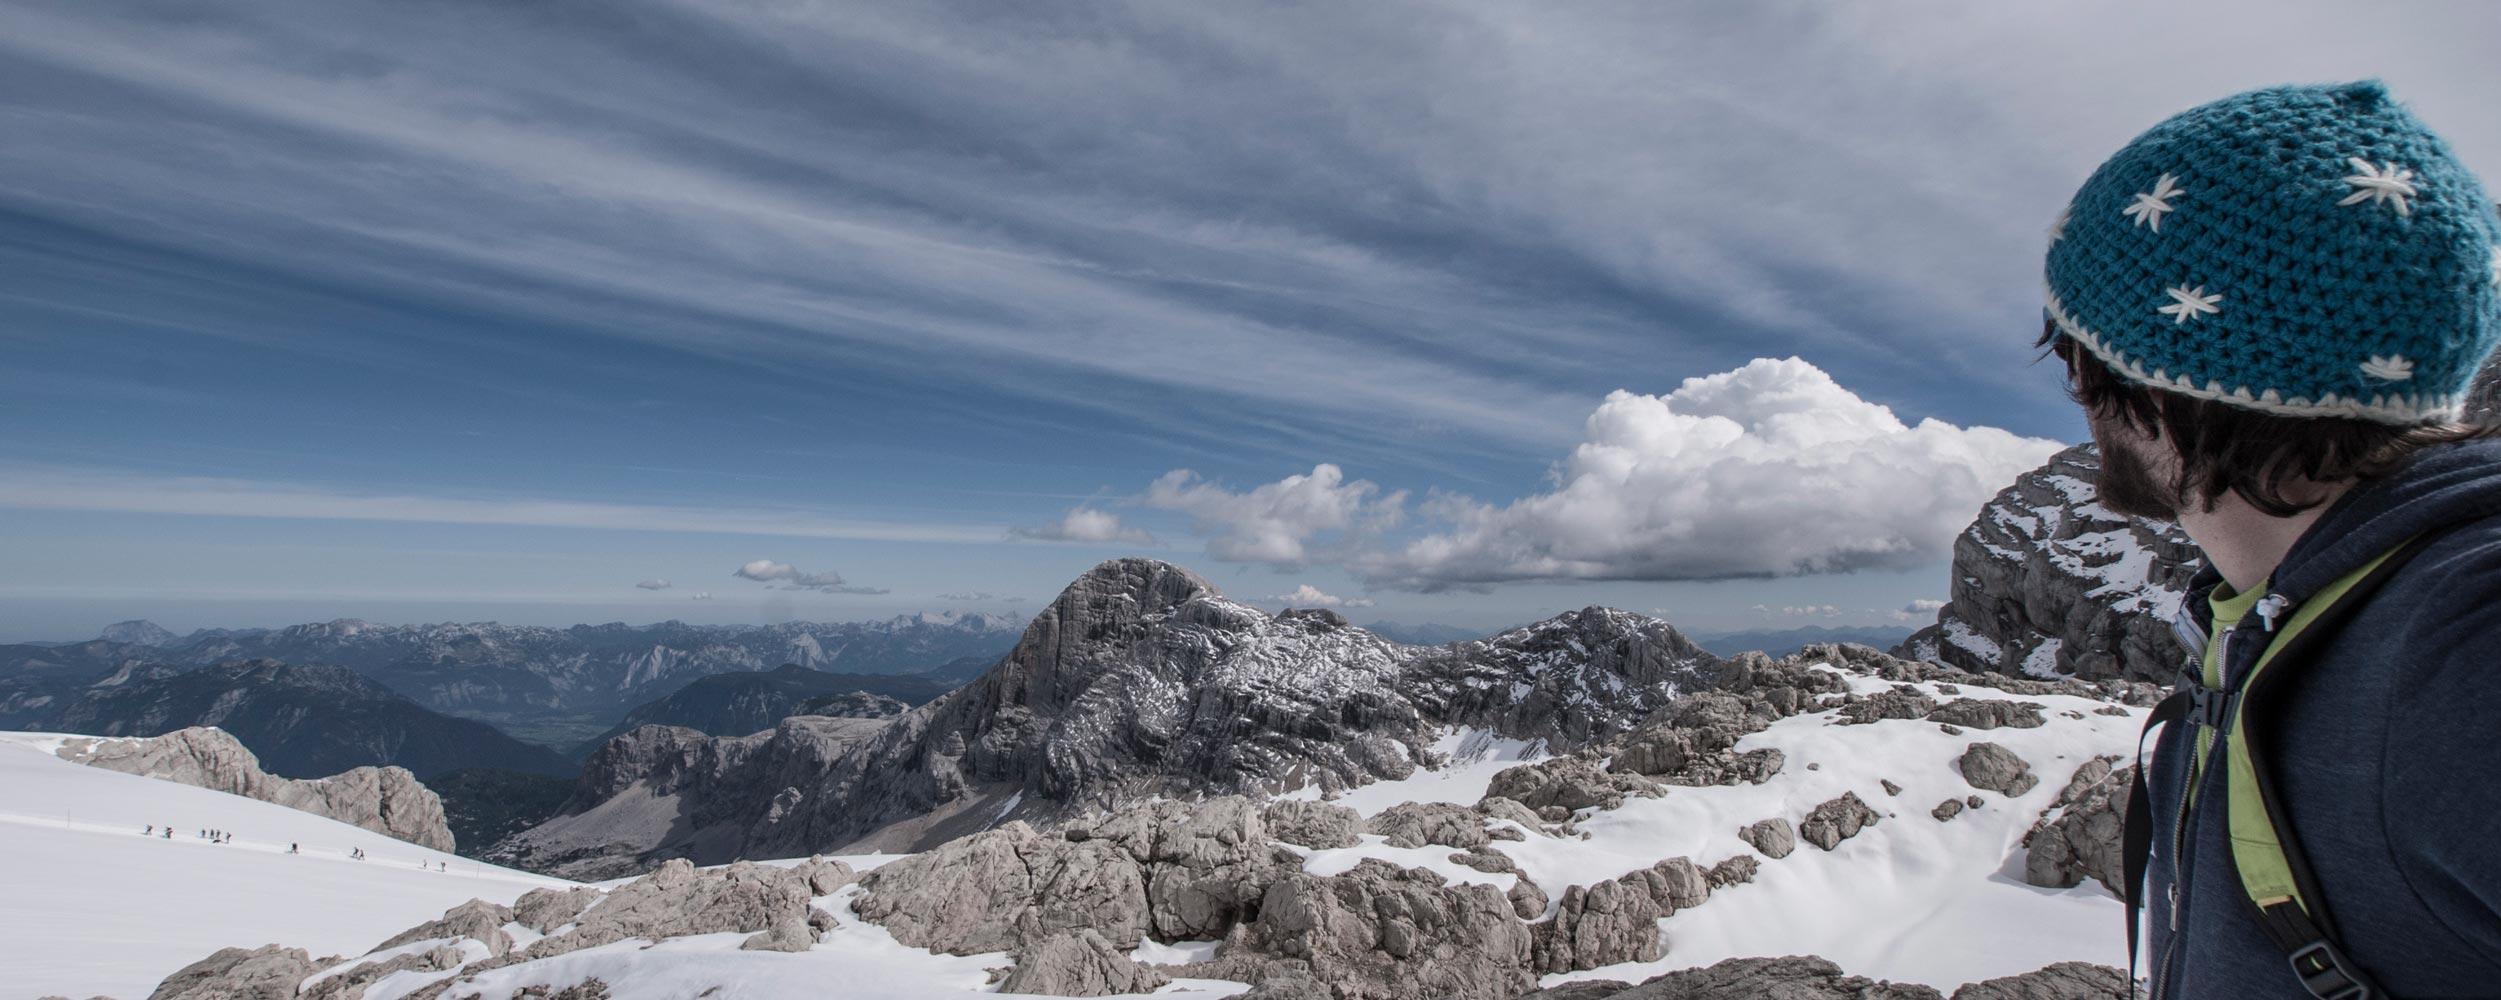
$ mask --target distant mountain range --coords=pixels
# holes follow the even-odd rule
[[[585,758],[616,737],[644,725],[679,726],[715,736],[740,736],[773,728],[780,720],[797,714],[876,718],[900,714],[905,710],[936,699],[953,687],[925,677],[829,673],[788,664],[771,671],[726,673],[701,678],[668,695],[635,708],[613,728],[575,748],[573,757]]]
[[[1480,638],[1490,633],[1485,630],[1467,628],[1435,623],[1428,623],[1412,626],[1384,620],[1366,624],[1360,627],[1372,633],[1397,642],[1415,645],[1434,645]]]
[[[1740,652],[1759,651],[1776,658],[1792,655],[1809,645],[1847,642],[1885,649],[1900,643],[1914,632],[1914,626],[1906,624],[1899,626],[1810,626],[1781,630],[1755,630],[1726,633],[1697,633],[1692,637],[1696,643],[1720,656],[1732,656]]]
[[[637,627],[618,623],[554,628],[493,623],[385,625],[350,619],[276,629],[204,629],[179,637],[146,621],[119,622],[108,630],[119,639],[54,646],[25,646],[17,659],[87,662],[97,656],[130,658],[184,669],[252,659],[348,668],[440,713],[494,723],[519,737],[565,748],[606,729],[626,712],[702,677],[724,673],[765,671],[787,664],[833,673],[924,676],[949,685],[979,674],[1012,647],[1024,621],[990,614],[907,615],[871,622],[758,625],[694,625],[673,621]],[[7,656],[0,656],[0,701],[11,674]],[[101,651],[80,651],[94,642],[109,642]]]
[[[436,713],[351,670],[256,660],[186,670],[144,659],[145,648],[98,641],[65,648],[0,647],[0,724],[14,729],[73,732],[101,736],[154,736],[194,726],[215,726],[240,740],[272,775],[302,778],[323,777],[367,765],[399,765],[424,778],[458,768],[489,767],[544,774],[571,774],[573,764],[550,750],[516,740],[486,724]]]

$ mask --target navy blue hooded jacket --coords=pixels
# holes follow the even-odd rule
[[[2261,735],[2284,799],[2280,807],[2315,873],[2324,906],[2351,958],[2396,1000],[2501,996],[2501,440],[2426,448],[2399,471],[2348,491],[2295,543],[2270,577],[2270,589],[2293,607],[2334,580],[2421,532],[2441,533],[2386,581],[2307,662],[2269,668],[2298,671],[2282,680]],[[2308,999],[2281,950],[2261,931],[2228,852],[2222,743],[2203,767],[2196,801],[2177,840],[2194,727],[2175,724],[2158,735],[2149,764],[2154,837],[2144,906],[2149,933],[2141,967],[2159,1000]],[[2227,688],[2249,670],[2271,637],[2255,611],[2232,629],[2223,653]],[[2209,567],[2194,583],[2188,606],[2202,618],[2217,574]]]

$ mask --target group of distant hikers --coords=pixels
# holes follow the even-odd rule
[[[233,832],[214,829],[201,829],[196,832],[196,837],[217,844],[232,843]],[[145,827],[143,836],[172,839],[175,830],[170,824],[161,827],[152,824]],[[420,860],[418,865],[421,869],[448,872],[448,862],[435,862]],[[351,848],[346,857],[353,860],[366,860],[367,856],[361,848]],[[290,843],[287,854],[300,854],[300,843]]]

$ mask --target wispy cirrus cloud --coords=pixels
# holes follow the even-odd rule
[[[841,574],[829,571],[807,572],[791,564],[768,559],[759,559],[744,564],[732,573],[734,577],[770,584],[778,589],[815,591],[824,593],[874,595],[890,593],[887,589],[850,585]]]
[[[0,508],[259,518],[527,526],[551,528],[726,534],[947,543],[982,543],[998,539],[997,527],[858,519],[805,510],[629,504],[534,497],[459,497],[351,491],[319,485],[50,466],[0,466]]]
[[[1068,511],[1057,520],[1037,526],[1022,526],[1009,528],[1008,537],[1016,539],[1094,543],[1155,544],[1154,536],[1143,529],[1127,525],[1117,512],[1082,505]]]

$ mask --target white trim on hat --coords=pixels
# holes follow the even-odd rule
[[[2226,390],[2219,382],[2209,380],[2202,388],[2186,375],[2172,376],[2163,370],[2148,372],[2140,362],[2132,360],[2068,312],[2053,287],[2045,290],[2045,310],[2060,332],[2076,341],[2128,380],[2171,392],[2259,411],[2298,417],[2340,416],[2361,418],[2389,424],[2408,425],[2436,420],[2455,420],[2463,416],[2463,394],[2377,395],[2366,401],[2330,393],[2315,401],[2304,397],[2282,398],[2275,389],[2253,394],[2246,385]]]

